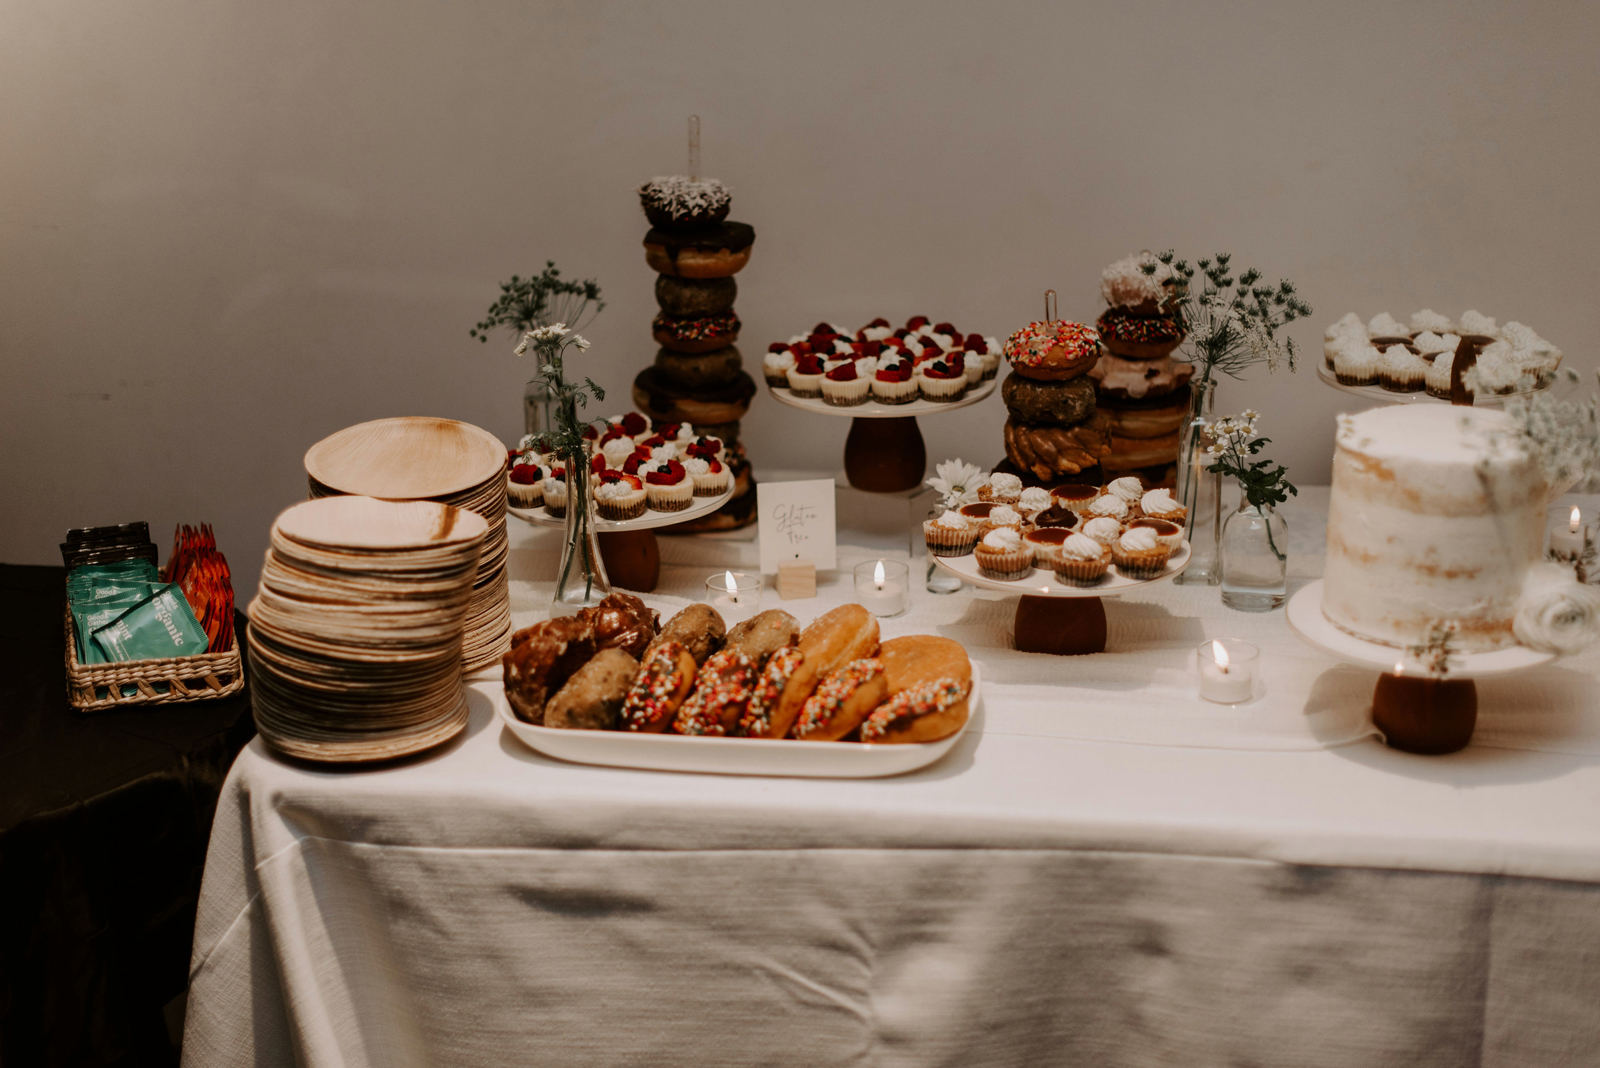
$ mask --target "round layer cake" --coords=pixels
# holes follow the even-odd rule
[[[1527,568],[1539,558],[1545,518],[1546,487],[1536,462],[1509,438],[1512,422],[1503,412],[1466,406],[1400,405],[1340,417],[1333,468],[1322,610],[1329,622],[1355,636],[1397,647],[1424,643],[1434,622],[1455,622],[1459,628],[1457,646],[1465,652],[1484,651],[1516,645],[1511,625]]]

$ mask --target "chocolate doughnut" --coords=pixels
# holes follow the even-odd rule
[[[1170,393],[1136,399],[1105,396],[1098,401],[1098,411],[1105,416],[1110,433],[1115,437],[1136,438],[1151,438],[1177,433],[1188,413],[1192,390],[1186,385]]]
[[[696,676],[694,690],[680,708],[673,724],[673,730],[678,734],[724,736],[735,728],[746,709],[757,674],[754,663],[744,653],[725,649],[709,657]]]
[[[711,654],[722,648],[725,636],[725,622],[719,613],[709,605],[698,603],[687,606],[669,620],[652,644],[652,648],[668,642],[676,642],[684,646],[691,654],[697,667],[704,664]]]
[[[755,235],[754,228],[744,223],[725,221],[713,225],[678,228],[651,228],[644,240],[647,262],[651,268],[661,274],[700,279],[726,277],[738,273],[748,262]]]
[[[626,695],[619,715],[621,729],[634,732],[662,733],[673,723],[680,708],[692,690],[698,668],[692,653],[681,642],[666,640],[653,645],[646,653]]]
[[[1102,404],[1109,397],[1136,399],[1173,393],[1189,383],[1194,371],[1192,364],[1173,360],[1169,357],[1149,360],[1131,360],[1105,352],[1088,374],[1096,382]]]
[[[659,350],[654,364],[668,380],[687,389],[697,389],[724,385],[735,380],[742,367],[742,356],[736,347],[729,346],[709,352],[692,355],[670,351],[664,348]]]
[[[696,179],[685,176],[659,176],[638,188],[642,208],[653,227],[700,226],[719,223],[725,219],[731,207],[731,196],[719,180],[705,178]]]
[[[644,604],[640,598],[621,592],[613,592],[605,597],[598,605],[580,610],[575,617],[590,626],[595,636],[596,649],[621,648],[634,658],[639,657],[655,636],[659,626],[659,613]]]
[[[882,662],[874,658],[853,660],[823,679],[805,702],[793,730],[793,737],[803,741],[837,741],[854,731],[888,696],[888,683]]]
[[[530,723],[543,725],[545,707],[550,696],[561,688],[576,670],[595,655],[597,645],[592,625],[575,617],[557,617],[513,633],[511,649],[503,656],[504,686],[508,701],[518,716]]]
[[[729,346],[737,339],[742,325],[736,313],[729,310],[714,315],[695,318],[676,318],[663,314],[657,315],[652,322],[652,336],[659,345],[672,351],[690,354],[704,353]]]
[[[1121,473],[1176,461],[1180,450],[1180,432],[1175,430],[1170,433],[1151,437],[1124,437],[1113,434],[1109,442],[1111,452],[1100,461],[1104,471]]]
[[[1064,381],[1043,381],[1025,377],[1014,372],[1007,375],[1001,385],[1002,399],[1009,412],[1021,422],[1038,425],[1072,426],[1082,422],[1093,414],[1096,408],[1095,385],[1088,377],[1079,377]]]
[[[862,725],[861,740],[867,744],[888,744],[936,741],[956,733],[969,717],[968,700],[970,682],[954,678],[944,678],[921,683],[897,694],[873,711]]]
[[[763,612],[735,626],[727,635],[724,647],[746,653],[760,668],[777,649],[793,645],[798,641],[800,630],[797,619],[791,614],[781,609],[771,609]]]
[[[1004,346],[1004,355],[1018,374],[1034,379],[1064,381],[1083,375],[1094,365],[1099,353],[1098,336],[1093,329],[1083,324],[1062,320],[1051,320],[1046,322],[1035,322],[1011,335]]]
[[[794,673],[803,662],[804,656],[797,647],[792,645],[779,648],[771,654],[753,686],[749,700],[739,722],[736,733],[742,737],[770,738],[779,736],[772,733],[772,720],[783,693]]]
[[[717,315],[732,309],[737,296],[737,281],[732,277],[705,279],[690,279],[660,274],[655,285],[655,294],[658,305],[665,314],[676,317],[696,317]]]
[[[543,725],[552,728],[598,730],[614,729],[639,666],[637,661],[623,649],[614,647],[601,650],[572,675],[546,706]]]
[[[1109,352],[1127,359],[1157,359],[1169,356],[1181,343],[1186,334],[1182,321],[1175,315],[1136,316],[1129,308],[1113,307],[1102,313],[1095,323],[1102,344]]]
[[[659,368],[652,366],[641,371],[634,380],[633,395],[635,406],[658,422],[684,422],[696,425],[734,422],[743,417],[756,391],[755,383],[745,371],[740,371],[732,382],[719,387],[692,390],[669,381]]]
[[[1008,418],[1003,430],[1005,448],[1008,459],[1041,480],[1047,481],[1060,476],[1077,474],[1097,464],[1110,453],[1109,437],[1103,417],[1097,414],[1076,427],[1029,426]]]

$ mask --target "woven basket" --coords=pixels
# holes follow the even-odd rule
[[[143,704],[164,704],[202,700],[227,696],[239,692],[244,684],[241,655],[237,635],[230,650],[220,653],[205,653],[184,657],[151,659],[95,665],[81,665],[76,658],[75,639],[71,616],[69,611],[65,617],[66,640],[65,656],[69,701],[79,711],[97,711]],[[132,695],[123,696],[122,685],[131,683],[138,688]],[[166,683],[166,692],[157,691],[155,683]],[[106,692],[103,698],[96,693],[102,689]]]

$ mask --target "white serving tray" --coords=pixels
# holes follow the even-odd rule
[[[714,774],[823,778],[876,778],[903,774],[934,764],[956,745],[979,712],[980,667],[973,662],[968,721],[955,735],[935,742],[869,745],[850,742],[828,742],[687,736],[610,731],[552,729],[523,722],[513,713],[502,687],[493,692],[499,720],[524,744],[541,754],[574,763],[651,770]]]
[[[1100,583],[1091,587],[1072,586],[1058,579],[1053,571],[1038,567],[1022,578],[1010,580],[991,579],[981,574],[974,554],[959,557],[933,556],[933,561],[942,569],[979,588],[1030,596],[1067,599],[1115,597],[1142,587],[1174,578],[1185,570],[1191,558],[1190,542],[1184,540],[1172,556],[1161,574],[1147,579],[1133,579],[1122,574],[1112,565]]]

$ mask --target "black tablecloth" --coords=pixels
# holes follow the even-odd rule
[[[196,903],[218,791],[237,753],[254,734],[247,689],[230,698],[96,713],[76,713],[67,702],[63,656],[64,569],[0,565],[0,1068],[37,1065],[132,1066],[176,1064],[176,1050],[169,1041],[162,1008],[185,991]]]

